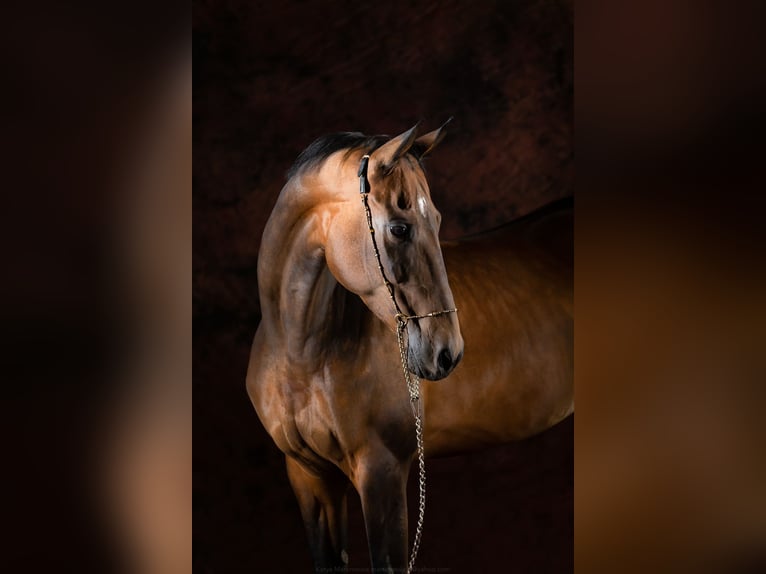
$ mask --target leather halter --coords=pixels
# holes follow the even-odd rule
[[[358,176],[360,181],[360,192],[367,219],[368,227],[370,234],[377,265],[387,290],[396,312],[395,317],[398,324],[405,326],[409,320],[434,317],[450,313],[456,313],[457,309],[455,308],[432,312],[421,315],[407,315],[403,313],[396,299],[394,286],[388,279],[382,264],[379,249],[377,243],[368,200],[368,196],[370,192],[370,185],[367,174],[370,155],[364,155],[361,160],[358,172]]]

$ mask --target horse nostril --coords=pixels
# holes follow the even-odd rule
[[[438,364],[439,368],[443,371],[448,371],[452,366],[452,357],[451,352],[446,348],[439,353],[438,358]]]

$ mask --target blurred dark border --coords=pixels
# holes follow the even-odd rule
[[[766,452],[763,448],[766,368],[764,283],[764,199],[761,169],[764,147],[766,72],[761,25],[765,12],[758,2],[578,2],[576,24],[576,147],[577,151],[576,268],[576,353],[575,572],[758,572],[766,569]]]
[[[104,503],[104,465],[117,408],[130,390],[124,374],[137,329],[133,294],[129,294],[132,270],[124,249],[125,206],[133,205],[137,181],[131,181],[146,141],[147,123],[166,94],[168,79],[188,51],[190,12],[178,3],[14,3],[3,8],[3,65],[2,127],[0,237],[2,266],[0,332],[4,396],[2,417],[3,489],[3,570],[19,572],[104,572],[125,570],[131,551],[116,535],[112,510]]]

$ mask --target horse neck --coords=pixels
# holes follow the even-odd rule
[[[294,182],[288,182],[282,192],[265,229],[259,254],[258,273],[263,329],[272,344],[278,345],[285,349],[290,363],[310,368],[320,368],[331,354],[353,352],[359,344],[370,314],[359,298],[340,285],[330,271],[325,261],[321,229],[321,205],[311,199],[311,194]]]

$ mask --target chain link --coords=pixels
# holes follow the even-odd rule
[[[403,374],[406,384],[415,421],[418,467],[418,480],[419,494],[418,519],[409,561],[407,567],[407,574],[412,574],[421,542],[425,514],[426,488],[426,479],[423,431],[424,407],[420,395],[420,379],[408,369],[409,344],[405,338],[408,322],[412,320],[434,317],[445,314],[458,312],[456,308],[436,311],[422,315],[405,315],[401,310],[396,299],[393,285],[389,282],[383,267],[375,235],[371,212],[368,201],[369,189],[369,182],[367,178],[367,170],[369,155],[364,155],[361,161],[358,173],[360,180],[360,192],[377,265],[396,312],[395,317],[397,324],[396,332]]]
[[[424,454],[422,403],[420,399],[420,381],[418,377],[410,372],[407,366],[408,360],[408,345],[403,338],[407,328],[407,319],[397,316],[397,338],[405,381],[409,392],[411,405],[415,420],[418,464],[419,503],[418,512],[418,518],[410,557],[407,569],[407,574],[412,573],[421,542],[424,521],[426,493],[426,476]]]

